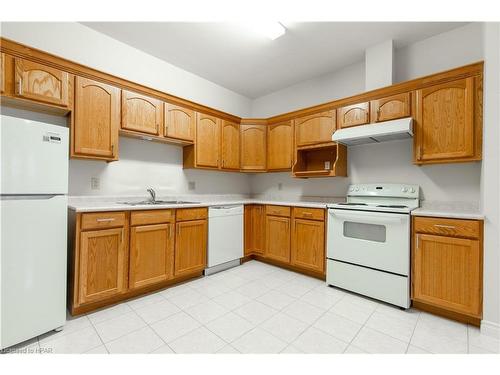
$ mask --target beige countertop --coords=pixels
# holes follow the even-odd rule
[[[427,201],[423,201],[421,207],[412,211],[411,215],[416,216],[441,217],[446,218],[466,219],[483,220],[485,215],[480,210],[478,204],[467,202],[445,202]]]

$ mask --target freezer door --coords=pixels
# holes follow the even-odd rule
[[[66,271],[67,249],[67,196],[4,197],[0,200],[0,226],[1,230],[0,253],[0,348],[8,347],[64,325],[66,317]]]
[[[68,171],[69,133],[68,128],[9,116],[1,115],[0,138],[1,138],[0,147],[1,185],[0,191],[1,195],[12,194],[67,194],[68,188]]]

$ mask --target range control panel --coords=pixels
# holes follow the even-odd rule
[[[347,196],[366,196],[387,197],[410,198],[419,198],[419,190],[420,190],[418,185],[404,184],[353,184],[349,186]]]

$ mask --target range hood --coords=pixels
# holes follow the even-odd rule
[[[349,146],[388,141],[409,138],[413,136],[412,117],[377,123],[352,127],[350,128],[340,129],[334,132],[332,139],[334,141]]]

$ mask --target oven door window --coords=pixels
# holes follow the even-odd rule
[[[387,242],[386,241],[386,226],[377,224],[371,224],[363,223],[348,221],[343,221],[343,233],[344,237],[348,238],[352,238],[383,243]]]

